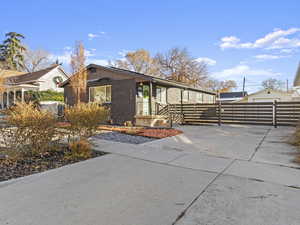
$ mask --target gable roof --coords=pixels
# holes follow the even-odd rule
[[[271,89],[262,89],[262,90],[255,92],[247,96],[248,97],[252,96],[257,95],[259,94],[267,91],[274,92],[281,94],[283,94],[287,95],[292,93],[291,91],[289,92],[281,90]]]
[[[300,86],[300,63],[299,63],[296,73],[293,84],[295,86]]]
[[[166,85],[174,87],[182,88],[188,90],[189,90],[206,93],[209,94],[216,95],[216,93],[199,88],[194,88],[196,87],[189,86],[183,83],[165,79],[156,77],[149,75],[144,74],[128,70],[114,67],[110,66],[111,67],[97,65],[95,64],[89,64],[86,68],[86,69],[95,68],[99,68],[113,72],[117,72],[120,74],[128,75],[133,77],[134,78],[142,78],[142,79],[147,81],[151,81],[158,84]],[[62,87],[69,83],[69,79],[64,82],[60,85]]]
[[[11,76],[8,78],[7,79],[7,83],[12,84],[16,84],[27,83],[36,81],[49,72],[54,69],[58,67],[65,75],[68,79],[68,76],[64,71],[59,65],[54,65],[47,68],[37,71],[29,73],[22,74],[17,76]]]
[[[248,95],[247,92],[223,92],[225,93],[220,93],[220,99],[231,98],[242,98],[247,95]]]
[[[25,72],[21,72],[13,70],[0,70],[0,76],[2,76],[6,78],[8,77],[21,75],[27,73]]]

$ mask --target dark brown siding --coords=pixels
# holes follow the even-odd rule
[[[73,93],[73,91],[70,85],[69,84],[65,86],[64,89],[64,100],[67,105],[74,105],[75,103],[75,97]]]
[[[113,121],[113,123],[118,124],[122,124],[126,121],[134,121],[136,102],[136,85],[135,80],[131,79],[133,80],[120,80],[112,81],[112,98],[111,113],[111,117]]]

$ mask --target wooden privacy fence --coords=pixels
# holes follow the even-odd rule
[[[178,122],[184,124],[218,123],[220,126],[222,123],[241,124],[272,125],[276,127],[279,125],[290,125],[295,126],[297,123],[300,116],[300,102],[275,102],[237,103],[191,104],[171,104],[158,111],[158,114],[168,114],[174,122]]]

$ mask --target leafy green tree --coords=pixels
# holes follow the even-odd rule
[[[6,38],[0,46],[0,58],[3,63],[4,61],[7,68],[8,69],[21,70],[24,66],[24,58],[23,54],[26,50],[26,49],[22,43],[22,39],[26,38],[21,34],[14,32],[10,32],[5,34]]]

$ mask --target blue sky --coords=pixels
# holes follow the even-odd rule
[[[240,91],[242,78],[246,75],[246,90],[251,92],[259,89],[262,80],[272,77],[292,83],[300,57],[300,1],[261,1],[254,0],[250,1],[218,1],[214,0],[206,1],[193,0],[181,1],[99,1],[93,0],[77,1],[16,0],[13,5],[10,1],[1,2],[0,27],[1,40],[6,32],[13,31],[26,35],[25,43],[34,49],[41,48],[50,52],[53,58],[58,58],[66,64],[70,50],[76,40],[82,40],[87,50],[89,62],[105,64],[109,60],[121,58],[124,52],[143,48],[149,50],[153,55],[157,52],[163,52],[173,47],[186,47],[195,58],[204,58],[209,64],[210,76],[221,80],[232,79],[238,81]]]

